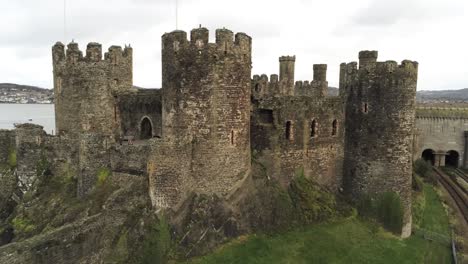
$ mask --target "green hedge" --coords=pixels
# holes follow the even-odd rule
[[[357,205],[358,212],[360,216],[366,219],[374,219],[380,222],[384,227],[386,229],[396,234],[401,233],[403,224],[403,216],[404,212],[402,204],[400,198],[398,194],[394,192],[386,192],[381,194],[373,196],[367,195],[362,196]]]

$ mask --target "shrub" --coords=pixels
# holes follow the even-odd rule
[[[423,183],[421,179],[419,178],[417,174],[413,173],[412,176],[412,189],[417,192],[421,192],[423,189]]]
[[[8,155],[8,164],[10,168],[16,168],[17,164],[17,157],[16,150],[14,148],[10,148]]]
[[[106,181],[108,177],[111,173],[109,169],[107,168],[101,168],[98,170],[97,177],[97,186],[102,186]]]
[[[377,218],[383,225],[386,229],[395,233],[401,233],[402,228],[403,224],[403,207],[399,195],[393,192],[387,192],[380,195],[380,196],[377,202]]]
[[[47,176],[46,177],[51,175],[50,167],[50,163],[49,163],[44,155],[41,155],[41,158],[37,161],[36,166],[36,174],[38,177],[45,176]]]
[[[336,211],[336,201],[333,194],[325,190],[321,189],[319,185],[309,179],[305,178],[303,174],[301,173],[294,178],[290,185],[289,194],[294,205],[298,209],[299,213],[305,222],[306,223],[321,221],[325,220],[334,216]]]
[[[166,263],[168,259],[168,256],[171,244],[170,228],[164,216],[161,216],[159,220],[155,221],[150,227],[150,229],[143,243],[142,249],[141,260],[138,262],[144,264],[162,263]]]
[[[426,161],[422,159],[419,159],[414,162],[414,171],[419,175],[425,178],[427,177],[429,173],[432,173],[432,167],[429,162]]]
[[[15,231],[19,233],[28,233],[32,232],[35,228],[35,227],[29,219],[17,216],[12,220],[12,224]]]
[[[371,196],[367,195],[363,195],[358,201],[356,207],[357,205],[358,215],[360,216],[367,219],[374,218],[375,216],[375,204]]]

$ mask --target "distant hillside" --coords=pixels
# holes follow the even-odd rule
[[[11,90],[33,91],[42,92],[50,92],[53,90],[34,86],[25,85],[10,83],[0,83],[0,91]]]
[[[0,103],[53,103],[53,89],[47,89],[35,86],[15,84],[11,83],[0,83]],[[453,90],[427,91],[425,90],[417,92],[417,102],[420,104],[430,104],[434,105],[443,104],[463,104],[468,103],[468,88],[463,88],[465,89]],[[328,96],[337,96],[339,93],[339,89],[335,87],[328,87]],[[141,89],[148,89],[142,87],[134,86],[134,88]]]
[[[450,90],[430,91],[418,91],[417,94],[417,101],[422,103],[423,102],[468,102],[468,88],[463,88],[465,89],[454,90]]]
[[[339,94],[339,89],[335,87],[328,87],[328,95],[331,96],[338,96]]]
[[[53,102],[53,92],[51,89],[47,89],[34,86],[14,84],[12,83],[0,83],[0,103],[45,103],[45,104]]]

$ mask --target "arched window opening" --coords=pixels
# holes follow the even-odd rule
[[[61,77],[57,77],[56,83],[57,93],[58,94],[60,94],[62,89],[62,79]]]
[[[233,129],[231,132],[231,145],[234,145],[235,141],[235,133]]]
[[[176,54],[180,48],[180,43],[178,41],[174,41],[173,45],[173,49]]]
[[[457,151],[451,150],[449,151],[448,151],[446,156],[445,157],[445,166],[449,167],[453,167],[457,168],[458,166],[459,157],[459,153]]]
[[[204,44],[203,41],[204,40],[199,39],[196,41],[196,45],[198,48],[202,48]]]
[[[256,84],[255,85],[255,92],[260,92],[260,84],[258,83]]]
[[[285,132],[285,138],[289,140],[292,140],[292,123],[291,121],[287,121],[286,123]]]
[[[152,125],[150,120],[148,120],[150,119],[146,117],[141,121],[140,130],[140,139],[148,139],[152,138],[152,133],[153,135],[152,129]]]
[[[435,160],[434,151],[431,149],[427,149],[423,151],[421,156],[423,160],[428,161],[426,162],[430,162],[431,165],[433,165],[435,164]]]
[[[310,137],[313,138],[317,136],[317,121],[314,119],[313,119],[310,126]]]
[[[333,119],[332,126],[332,134],[330,135],[335,136],[337,135],[337,128],[338,126],[336,118],[334,121]]]

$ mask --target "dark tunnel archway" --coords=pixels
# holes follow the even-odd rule
[[[445,166],[450,167],[458,167],[459,155],[459,153],[458,152],[454,150],[449,150],[451,151],[448,151],[446,156],[445,157]]]
[[[436,164],[435,163],[435,161],[434,150],[430,149],[425,149],[422,153],[422,159],[426,160],[424,161],[429,161],[431,164],[432,165]]]
[[[140,139],[148,139],[152,138],[153,132],[153,130],[151,122],[148,117],[146,117],[142,119],[140,126]]]

